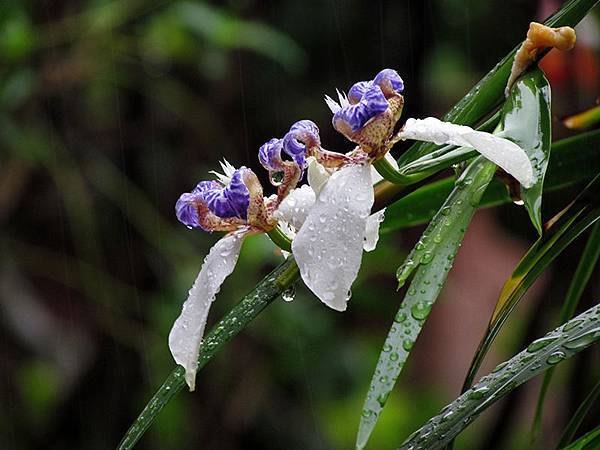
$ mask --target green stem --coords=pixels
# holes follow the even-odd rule
[[[413,175],[406,175],[397,170],[387,159],[383,158],[374,162],[373,166],[384,179],[394,184],[406,186],[416,183],[431,175],[434,172],[424,172]]]
[[[289,253],[293,252],[292,251],[291,246],[291,241],[281,230],[277,225],[272,230],[267,233],[272,242],[276,245],[281,249]]]
[[[266,277],[247,295],[220,321],[207,334],[203,340],[200,349],[198,364],[199,371],[223,346],[243,329],[284,291],[292,286],[299,279],[299,271],[294,259],[290,257]],[[118,446],[118,450],[130,450],[136,444],[169,400],[185,386],[184,374],[185,370],[182,366],[177,366],[171,373],[149,401],[141,413],[131,426]]]
[[[479,154],[474,149],[466,147],[445,146],[438,150],[437,150],[401,167],[400,171],[405,174],[411,174],[424,171],[436,172],[447,168],[454,164],[455,164],[469,159]]]

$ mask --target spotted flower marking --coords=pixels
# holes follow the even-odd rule
[[[402,111],[404,100],[401,94],[404,88],[403,80],[394,69],[384,69],[377,74],[373,80],[356,82],[350,89],[347,95],[337,90],[338,102],[325,95],[325,101],[333,114],[332,122],[335,129],[353,142],[359,145],[362,151],[366,153],[373,159],[378,159],[384,156],[390,148],[388,142]]]

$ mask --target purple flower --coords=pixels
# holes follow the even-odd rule
[[[283,150],[304,170],[307,147],[308,146],[320,145],[319,130],[316,124],[309,120],[301,120],[291,125],[289,132],[283,137]]]
[[[281,156],[281,152],[283,144],[283,139],[273,138],[261,146],[259,150],[259,160],[262,166],[266,169],[270,171],[281,171],[283,168],[283,162]]]
[[[352,86],[348,92],[348,99],[351,104],[355,104],[359,102],[367,91],[372,85],[372,82],[368,81],[361,81],[356,83]]]
[[[196,228],[200,227],[199,222],[198,211],[196,205],[197,201],[202,200],[202,193],[209,190],[223,188],[217,181],[201,181],[191,192],[182,194],[177,201],[175,208],[177,217],[180,222],[189,227]]]
[[[202,198],[206,203],[210,211],[218,217],[223,218],[231,218],[235,217],[246,220],[247,216],[247,212],[249,204],[249,191],[242,179],[243,171],[248,170],[243,166],[234,172],[228,186],[210,189],[205,190],[202,194]]]
[[[302,120],[293,124],[288,132],[283,139],[273,138],[261,146],[259,150],[259,160],[265,169],[272,171],[284,171],[284,162],[281,156],[282,151],[293,160],[296,165],[302,170],[304,170],[307,149],[307,145],[320,145],[319,132],[318,127],[311,120]]]
[[[332,122],[334,127],[339,131],[344,127],[349,127],[352,132],[355,132],[362,128],[370,119],[385,111],[388,107],[388,103],[380,87],[376,85],[372,85],[365,92],[358,103],[345,106],[335,112]]]
[[[236,218],[246,220],[250,194],[248,189],[243,181],[243,172],[250,169],[243,167],[230,173],[220,177],[221,180],[228,180],[227,184],[215,181],[201,181],[191,192],[182,194],[176,203],[175,209],[178,220],[189,227],[196,228],[202,228],[198,207],[200,203],[206,205],[209,211],[219,218],[225,219],[232,218]]]
[[[399,93],[404,90],[404,84],[402,79],[396,71],[392,69],[385,69],[380,71],[373,80],[373,84],[378,85],[386,96],[386,98],[391,95]]]
[[[384,69],[377,74],[373,80],[356,82],[350,89],[347,96],[338,91],[339,103],[325,95],[325,100],[334,115],[332,121],[334,128],[351,140],[360,144],[372,147],[378,147],[380,143],[392,130],[401,112],[403,100],[400,94],[404,88],[404,84],[398,73],[392,69]],[[386,115],[361,135],[362,130],[372,119],[387,111]]]

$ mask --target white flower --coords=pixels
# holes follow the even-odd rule
[[[328,306],[339,311],[345,311],[350,295],[350,288],[356,277],[361,264],[363,250],[370,251],[374,249],[379,237],[379,225],[383,219],[384,211],[369,215],[374,201],[373,181],[370,164],[353,165],[342,168],[331,175],[315,160],[309,161],[308,174],[310,189],[306,186],[293,190],[280,206],[276,214],[279,219],[293,226],[297,231],[292,242],[292,252],[299,267],[302,278],[311,291]]]
[[[177,364],[182,365],[185,369],[185,378],[190,390],[194,391],[199,352],[210,307],[226,277],[232,273],[237,261],[245,234],[241,232],[234,232],[223,237],[212,247],[204,262],[183,306],[181,314],[176,320],[169,334],[169,348]]]
[[[526,188],[531,187],[535,182],[532,165],[527,155],[523,149],[513,142],[490,133],[474,130],[467,126],[444,122],[432,117],[422,119],[408,119],[398,135],[402,139],[411,139],[432,142],[439,145],[446,144],[472,148],[513,176],[521,184]]]

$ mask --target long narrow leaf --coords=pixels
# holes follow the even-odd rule
[[[557,328],[543,337],[534,341],[524,350],[506,362],[499,365],[488,375],[480,379],[478,383],[440,411],[438,415],[431,419],[404,442],[400,448],[414,450],[421,449],[434,450],[442,448],[452,440],[484,411],[497,401],[523,383],[583,350],[600,339],[600,305],[596,305],[580,315]]]
[[[543,236],[528,251],[505,284],[497,302],[489,324],[473,359],[463,386],[463,391],[469,388],[486,354],[495,338],[513,310],[529,288],[554,259],[573,241],[600,218],[600,176],[598,174],[574,202],[551,221],[552,224]]]
[[[583,436],[576,441],[561,450],[597,450],[600,446],[600,425],[594,429]]]
[[[536,180],[533,186],[521,189],[521,197],[528,212],[531,220],[538,233],[542,235],[542,218],[541,214],[542,192],[549,156],[551,144],[550,86],[543,73],[538,67],[527,72],[519,78],[512,88],[508,97],[502,109],[501,128],[505,131],[506,136],[517,143],[527,154],[532,164],[534,176]]]
[[[219,322],[213,327],[202,342],[198,364],[199,368],[203,367],[219,350],[222,346],[243,329],[267,306],[298,280],[299,272],[293,258],[289,258],[266,277]],[[176,393],[180,391],[185,384],[183,367],[177,366],[147,404],[141,413],[129,429],[119,445],[118,450],[129,450],[137,443],[162,409]]]
[[[416,271],[412,281],[385,341],[362,411],[357,438],[356,448],[364,448],[374,428],[387,400],[436,299],[440,293],[466,230],[485,190],[491,180],[496,169],[495,165],[484,158],[480,156],[470,164],[457,181],[454,189],[440,210],[435,216],[421,238],[398,271],[397,276],[401,287],[412,273]]]
[[[587,285],[600,257],[600,221],[593,227],[567,292],[559,317],[559,323],[562,323],[570,319],[573,315],[585,288]],[[544,400],[555,369],[550,369],[544,376],[536,408],[532,430],[532,441],[535,441],[540,429],[543,413]]]
[[[557,446],[557,450],[571,442],[583,420],[600,395],[600,380],[597,383],[581,404],[567,425]]]

